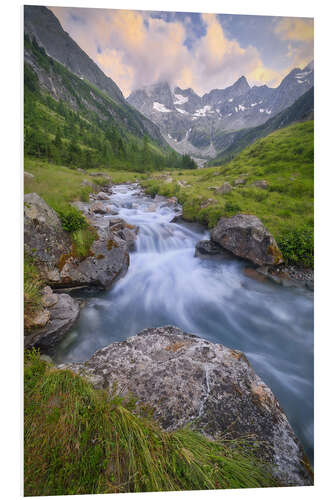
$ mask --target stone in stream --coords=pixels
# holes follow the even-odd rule
[[[33,347],[40,348],[42,351],[46,349],[48,350],[54,347],[63,337],[73,325],[79,316],[80,308],[79,303],[68,294],[55,294],[49,286],[43,288],[42,299],[42,303],[47,308],[43,310],[47,312],[48,317],[47,321],[41,325],[36,325],[25,332],[24,343],[24,348],[29,348]]]
[[[239,257],[247,259],[260,266],[265,265],[277,265],[283,262],[282,254],[275,240],[262,223],[256,216],[244,214],[239,214],[232,217],[221,217],[216,227],[211,230],[211,239],[227,250]]]
[[[96,388],[106,388],[112,395],[115,389],[123,395],[127,393],[132,394],[141,402],[150,405],[155,411],[155,416],[164,429],[172,430],[189,424],[195,429],[214,439],[218,439],[227,434],[229,439],[251,435],[255,438],[256,454],[262,459],[272,464],[275,476],[281,485],[312,485],[311,471],[303,450],[273,393],[254,371],[244,354],[240,352],[187,333],[173,326],[166,326],[157,328],[149,328],[124,341],[113,343],[95,353],[88,361],[59,366],[62,368],[68,368],[88,378]]]
[[[197,242],[195,249],[195,257],[207,258],[213,256],[220,256],[224,258],[229,258],[229,259],[233,257],[230,252],[229,252],[224,249],[218,244],[211,240],[201,240]]]
[[[104,192],[105,191],[100,191],[100,192],[96,194],[96,199],[99,200],[109,200],[109,195]]]
[[[90,213],[94,213],[101,214],[103,215],[108,213],[109,212],[109,208],[106,206],[100,201],[95,201],[97,202],[92,203],[89,210]],[[107,198],[108,200],[108,197]]]

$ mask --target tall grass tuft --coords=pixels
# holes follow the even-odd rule
[[[118,397],[111,397],[104,391],[97,391],[84,379],[68,370],[61,371],[41,360],[37,351],[31,351],[25,358],[25,495],[47,495],[137,492],[230,488],[264,487],[276,485],[269,467],[255,459],[253,442],[249,439],[214,442],[187,428],[173,432],[165,432],[149,417],[137,407],[133,414],[133,400],[128,403]]]

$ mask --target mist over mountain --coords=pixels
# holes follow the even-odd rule
[[[212,158],[229,146],[228,141],[224,144],[224,135],[227,133],[259,126],[293,104],[300,97],[308,91],[314,85],[314,74],[313,61],[303,69],[295,68],[283,79],[277,88],[271,88],[266,85],[250,87],[245,76],[241,76],[233,85],[223,89],[213,89],[201,97],[190,88],[184,89],[177,87],[172,89],[168,82],[161,82],[133,91],[128,98],[128,102],[159,126],[162,133],[171,146],[181,153],[188,153],[199,158]]]

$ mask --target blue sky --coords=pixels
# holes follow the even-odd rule
[[[135,11],[120,10],[55,7],[51,9],[58,18],[63,27],[100,67],[109,76],[116,81],[126,96],[134,89],[162,80],[168,80],[171,85],[178,85],[183,88],[191,87],[200,95],[214,88],[223,88],[231,84],[242,75],[246,76],[250,84],[267,84],[271,86],[277,86],[283,77],[294,67],[303,67],[313,59],[313,20],[308,18],[297,18],[211,14]]]

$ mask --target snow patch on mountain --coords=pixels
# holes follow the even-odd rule
[[[167,108],[162,104],[158,102],[155,101],[153,104],[153,108],[159,112],[168,113],[173,111]]]
[[[179,94],[174,94],[175,99],[174,102],[175,105],[180,105],[184,104],[188,102],[188,97],[183,96]]]

